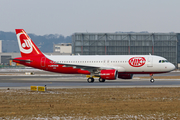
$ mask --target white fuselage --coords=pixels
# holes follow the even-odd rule
[[[167,61],[165,58],[159,56],[151,55],[99,55],[90,55],[66,56],[48,56],[46,55],[47,58],[57,63],[63,64],[75,65],[90,66],[97,67],[97,66],[105,69],[108,68],[113,68],[117,70],[119,71],[117,72],[123,72],[142,73],[151,72],[155,73],[167,72],[171,71],[175,69],[175,67],[172,63],[168,62]],[[143,57],[144,59],[145,57],[145,61],[144,65],[140,66],[132,66],[129,64],[129,60],[134,57],[139,58]],[[141,62],[143,61],[138,61]],[[165,62],[162,62],[163,61]]]

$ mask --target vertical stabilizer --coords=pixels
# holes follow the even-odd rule
[[[23,29],[15,29],[16,33],[19,46],[19,47],[21,54],[22,57],[26,57],[35,55],[39,55],[43,53],[39,50],[39,49],[30,38]]]

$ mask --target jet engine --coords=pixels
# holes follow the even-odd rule
[[[95,76],[103,78],[101,79],[111,80],[115,80],[117,78],[118,72],[118,71],[114,69],[111,69],[107,70],[101,70],[99,74],[97,75],[93,75]]]

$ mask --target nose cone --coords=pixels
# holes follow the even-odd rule
[[[171,63],[168,68],[171,72],[172,71],[176,68],[174,64]]]

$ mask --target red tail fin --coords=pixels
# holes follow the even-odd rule
[[[22,58],[23,57],[27,57],[29,56],[42,54],[42,53],[39,49],[30,38],[23,29],[15,29],[16,33],[19,46]]]

